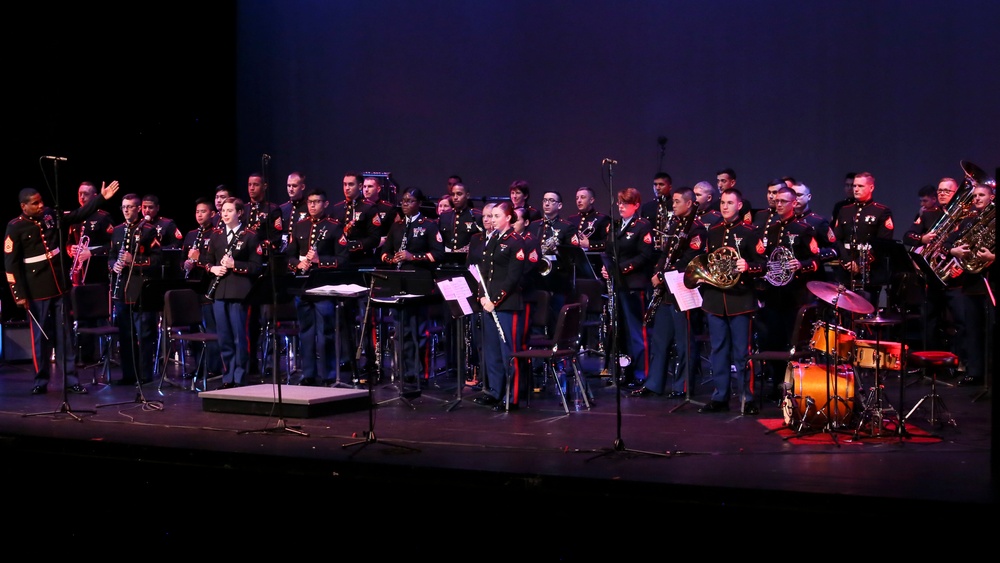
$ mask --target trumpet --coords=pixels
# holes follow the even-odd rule
[[[84,250],[88,249],[90,238],[88,235],[82,235],[78,243],[75,248],[74,255],[74,260],[70,270],[70,278],[73,286],[82,285],[89,269],[89,258],[82,261],[81,256]]]

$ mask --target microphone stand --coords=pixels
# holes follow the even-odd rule
[[[588,461],[603,457],[609,457],[621,455],[632,457],[639,455],[662,457],[670,457],[669,453],[645,451],[626,448],[622,435],[622,407],[621,403],[620,374],[621,365],[619,359],[618,346],[618,313],[617,308],[621,306],[620,301],[609,294],[610,299],[614,306],[609,312],[611,343],[609,347],[609,364],[611,368],[610,374],[615,385],[616,405],[616,437],[611,448],[604,448],[596,455],[586,460]],[[610,159],[604,159],[603,163],[608,165],[608,184],[611,208],[609,216],[613,218],[615,214],[617,200],[613,185],[613,166],[617,161]],[[612,250],[613,263],[617,269],[619,262],[619,255],[618,232],[614,232],[610,241]],[[617,285],[615,281],[616,272],[607,271],[612,293],[617,291]],[[612,229],[614,224],[612,220]]]
[[[268,331],[269,343],[265,343],[265,347],[271,345],[271,365],[272,381],[277,393],[276,410],[276,426],[253,430],[241,430],[236,434],[259,433],[282,433],[286,432],[306,437],[310,435],[301,430],[301,426],[293,426],[286,423],[283,414],[282,385],[278,373],[278,351],[277,320],[276,316],[278,309],[277,296],[275,248],[270,244],[273,237],[273,225],[271,221],[264,219],[265,244],[268,249],[268,263],[267,267],[271,289],[271,310],[270,327]],[[271,157],[265,153],[262,157],[262,171],[264,184],[268,185],[268,167]],[[290,349],[287,353],[294,353]]]
[[[26,417],[47,414],[66,414],[78,421],[83,421],[81,417],[74,413],[68,399],[67,380],[67,363],[75,363],[75,355],[69,358],[69,352],[73,347],[68,329],[70,327],[65,294],[58,296],[60,317],[55,344],[58,348],[56,352],[56,361],[63,378],[62,402],[58,410],[48,412],[30,413],[22,415]],[[59,249],[63,248],[64,239],[63,230],[63,218],[59,204],[58,177],[58,170],[59,158],[50,158],[53,160],[54,188],[53,198]],[[35,319],[29,303],[24,304],[28,314],[34,321],[45,339],[51,339],[45,334],[42,323],[46,319]],[[63,258],[61,253],[55,259],[59,261],[59,273],[63,273]],[[49,358],[37,358],[38,363],[49,362]],[[77,412],[96,414],[95,410],[81,410]],[[61,276],[57,280],[57,284],[63,284],[66,280]],[[50,261],[50,268],[54,267]]]

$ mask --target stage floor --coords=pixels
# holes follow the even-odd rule
[[[885,431],[879,436],[856,432],[856,417],[817,443],[797,443],[765,429],[783,414],[777,402],[765,401],[759,416],[740,416],[735,398],[732,413],[702,414],[697,408],[710,397],[711,385],[701,376],[689,400],[623,397],[592,369],[593,408],[564,412],[551,383],[510,414],[474,404],[475,389],[463,385],[460,397],[454,375],[434,376],[420,393],[401,394],[392,380],[380,381],[371,391],[375,406],[304,418],[287,417],[273,385],[259,386],[273,392],[259,399],[268,407],[263,413],[212,412],[198,393],[172,384],[147,383],[142,389],[91,383],[91,372],[80,372],[91,393],[63,397],[61,384],[54,380],[47,395],[33,397],[30,363],[7,363],[0,366],[0,442],[8,488],[27,491],[33,516],[46,524],[41,529],[20,515],[26,531],[72,535],[141,518],[133,538],[166,540],[177,545],[209,535],[231,533],[250,539],[276,510],[284,523],[305,530],[347,525],[362,531],[371,519],[397,526],[409,553],[436,545],[425,540],[446,522],[459,537],[440,538],[438,546],[481,542],[495,518],[517,528],[513,533],[546,534],[556,529],[573,535],[544,554],[564,560],[586,556],[594,532],[637,534],[646,529],[649,510],[657,527],[662,519],[681,520],[677,530],[703,531],[712,518],[823,522],[827,517],[841,525],[865,515],[880,515],[881,526],[889,526],[904,514],[912,527],[932,513],[968,517],[996,501],[993,467],[992,393],[942,382],[937,387],[957,424],[940,427],[928,423],[929,412],[921,407],[906,424],[916,432],[938,435],[940,440],[918,440]],[[892,371],[883,377],[886,419],[896,420],[930,390],[919,374],[901,376]],[[63,502],[103,515],[101,522],[51,512]],[[858,373],[859,390],[871,378]],[[302,389],[283,385],[287,397]],[[505,516],[513,509],[519,515],[514,523]]]

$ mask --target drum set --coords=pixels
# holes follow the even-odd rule
[[[885,416],[893,410],[884,397],[883,372],[904,370],[906,348],[902,342],[882,341],[882,329],[900,323],[902,318],[881,316],[869,301],[841,285],[812,280],[806,286],[816,297],[832,305],[839,319],[840,309],[863,317],[855,318],[854,323],[866,327],[871,339],[860,339],[855,331],[843,326],[837,320],[817,321],[813,324],[809,346],[814,355],[809,361],[792,361],[787,364],[785,380],[787,393],[782,405],[786,426],[798,425],[798,432],[853,428],[855,439],[863,433],[881,437],[885,432]],[[857,376],[863,373],[872,375],[871,385],[864,385]],[[901,422],[896,431],[905,432]]]

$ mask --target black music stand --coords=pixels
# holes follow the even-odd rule
[[[418,270],[412,269],[380,269],[372,270],[372,300],[382,306],[392,309],[395,313],[396,328],[393,338],[393,358],[395,371],[399,373],[399,384],[397,388],[397,396],[380,403],[387,403],[395,400],[399,400],[410,407],[415,408],[408,398],[421,396],[419,380],[415,382],[416,388],[407,390],[406,385],[403,361],[402,341],[405,315],[409,314],[408,308],[428,302],[430,296],[439,297],[432,272],[428,270]]]
[[[420,451],[416,448],[378,440],[374,430],[374,411],[376,404],[373,397],[374,393],[374,377],[369,375],[367,383],[369,398],[369,428],[364,438],[350,443],[342,444],[342,448],[346,449],[351,447],[360,446],[360,448],[348,457],[352,457],[370,444],[381,443],[393,447],[414,451]],[[368,327],[368,319],[371,312],[373,296],[377,279],[389,279],[387,274],[380,270],[359,270],[360,273],[365,273],[370,277],[367,302],[361,327]],[[356,358],[360,359],[363,346],[364,333],[362,335],[357,347]],[[401,271],[394,270],[391,272],[396,273]]]
[[[337,342],[335,349],[335,355],[336,377],[333,387],[353,387],[353,385],[341,381],[341,351],[340,347],[343,303],[344,299],[356,299],[366,294],[368,290],[358,290],[355,286],[366,288],[366,281],[362,273],[356,270],[322,270],[314,269],[304,276],[293,276],[294,281],[288,289],[288,293],[306,299],[335,299],[335,338]],[[365,327],[363,323],[358,343],[363,341]],[[359,358],[350,360],[356,371]]]
[[[476,298],[476,292],[472,289],[477,283],[473,276],[466,270],[464,274],[456,274],[451,276],[439,275],[435,282],[444,299],[456,330],[453,336],[455,343],[455,370],[457,379],[456,395],[455,399],[446,403],[445,407],[449,412],[462,403],[462,394],[465,382],[465,375],[459,367],[463,364],[463,358],[469,351],[464,349],[463,331],[472,330],[467,324],[470,316],[482,308]],[[460,295],[467,295],[463,299]]]

